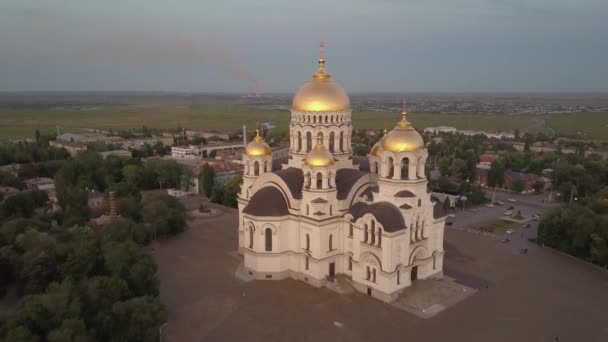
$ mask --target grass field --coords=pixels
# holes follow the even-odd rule
[[[52,109],[0,109],[0,139],[32,137],[36,129],[45,132],[54,131],[57,125],[61,131],[77,131],[83,128],[106,129],[120,129],[139,128],[143,125],[153,128],[173,128],[180,126],[195,130],[209,130],[232,131],[239,130],[243,124],[253,128],[256,122],[272,122],[280,129],[285,129],[289,122],[289,113],[285,111],[266,111],[241,105],[221,103],[202,105],[171,105],[109,106],[94,110]],[[579,133],[590,138],[608,140],[608,113],[542,114],[527,114],[507,115],[464,113],[457,114],[437,113],[410,113],[409,118],[418,129],[433,126],[451,126],[461,129],[497,131],[511,131],[518,129],[522,132],[551,132],[551,128],[558,134],[575,135]],[[400,117],[398,113],[364,112],[353,112],[353,128],[392,128]]]

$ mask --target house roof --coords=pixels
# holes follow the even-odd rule
[[[289,213],[286,199],[283,195],[276,187],[268,186],[257,191],[252,197],[247,205],[243,210],[244,213],[256,216],[283,216]]]
[[[385,231],[390,232],[395,232],[406,228],[405,222],[401,213],[396,206],[388,202],[380,202],[369,205],[362,202],[358,202],[351,207],[349,213],[353,214],[353,219],[356,220],[364,215],[368,213],[372,214],[376,219],[384,228]]]
[[[346,199],[352,188],[357,181],[362,177],[369,174],[366,172],[354,169],[339,169],[336,174],[337,199],[342,200]]]

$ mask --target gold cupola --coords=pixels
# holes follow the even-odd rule
[[[350,100],[344,88],[338,83],[325,71],[324,67],[325,61],[323,55],[323,43],[321,43],[319,61],[318,59],[319,68],[313,76],[311,80],[302,85],[293,98],[292,109],[296,111],[309,112],[334,112],[350,110]]]
[[[259,129],[256,129],[256,135],[254,139],[246,146],[245,151],[248,157],[259,157],[268,156],[272,154],[271,150],[269,146],[259,134]]]
[[[412,151],[420,149],[424,147],[424,142],[421,136],[412,126],[407,119],[406,103],[404,99],[404,109],[402,113],[402,118],[392,130],[386,134],[382,141],[382,146],[384,149],[396,152]]]
[[[387,134],[387,130],[385,129],[384,128],[382,138],[376,143],[375,143],[370,152],[370,155],[373,156],[379,156],[382,150],[382,144],[384,139]]]
[[[317,139],[317,143],[315,147],[308,153],[305,159],[305,164],[312,167],[325,167],[334,164],[335,159],[332,153],[326,149],[325,145],[321,141],[320,135]]]

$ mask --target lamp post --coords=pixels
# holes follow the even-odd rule
[[[159,342],[162,342],[163,339],[162,334],[162,330],[167,324],[168,326],[168,322],[166,322],[160,326],[159,329]]]

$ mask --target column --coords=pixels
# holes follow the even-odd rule
[[[400,179],[401,173],[401,161],[399,160],[395,160],[393,163],[394,172],[393,173],[394,177],[392,178],[396,179]]]
[[[334,151],[339,153],[343,152],[340,148],[340,131],[336,131],[338,132],[334,132]]]

